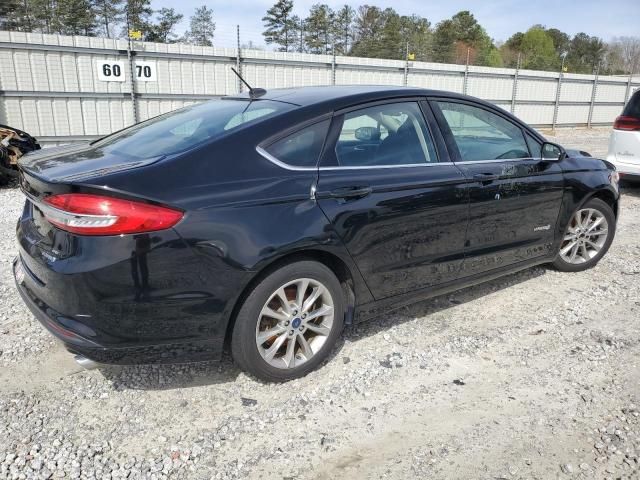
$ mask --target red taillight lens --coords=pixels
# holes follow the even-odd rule
[[[47,220],[62,230],[84,235],[107,235],[130,234],[149,232],[170,228],[179,222],[183,217],[183,212],[166,207],[153,205],[140,202],[92,194],[62,194],[45,197],[42,211]]]
[[[637,118],[629,116],[621,115],[616,118],[613,128],[617,130],[634,131],[640,131],[640,118]]]

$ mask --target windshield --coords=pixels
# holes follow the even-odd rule
[[[179,153],[221,136],[227,132],[248,125],[257,120],[290,110],[295,107],[289,104],[265,100],[253,101],[220,99],[183,108],[151,119],[95,142],[91,145],[108,153],[116,153],[124,158],[138,160]]]

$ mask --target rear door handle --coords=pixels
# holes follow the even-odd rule
[[[372,193],[372,188],[369,186],[348,186],[346,187],[341,187],[330,191],[329,195],[331,198],[342,199],[353,199],[362,198]]]
[[[481,173],[477,174],[474,174],[473,179],[477,181],[484,182],[488,182],[496,180],[499,178],[499,175],[491,173]]]

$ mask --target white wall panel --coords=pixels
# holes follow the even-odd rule
[[[127,56],[117,53],[128,48],[125,40],[37,34],[0,31],[0,107],[0,122],[21,128],[37,136],[92,136],[110,133],[133,123],[133,110],[130,97],[129,66]],[[238,80],[229,68],[235,65],[236,49],[173,44],[133,42],[137,60],[156,62],[157,81],[136,81],[138,119],[142,120],[203,100],[194,96],[218,96],[238,93]],[[405,61],[339,56],[335,58],[335,74],[331,67],[333,56],[242,49],[242,73],[250,84],[267,89],[319,85],[343,84],[405,85]],[[515,114],[531,124],[552,125],[558,73],[519,70]],[[468,94],[493,101],[506,110],[510,111],[515,69],[469,66],[466,89]],[[557,124],[586,124],[591,100],[594,76],[590,75],[565,74],[563,78]],[[406,82],[409,86],[458,92],[464,92],[464,65],[410,62]],[[628,77],[602,76],[596,92],[592,123],[611,123],[621,110],[627,88]],[[120,82],[99,81],[97,73],[97,61],[122,61],[125,81]],[[635,78],[629,93],[640,86],[640,79]],[[27,43],[33,48],[17,45]]]

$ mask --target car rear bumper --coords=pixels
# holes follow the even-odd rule
[[[37,320],[53,335],[62,342],[68,351],[99,363],[128,365],[133,364],[184,363],[211,360],[219,360],[224,347],[224,336],[174,341],[164,338],[162,342],[135,341],[124,344],[118,336],[114,336],[98,331],[92,327],[98,319],[91,318],[91,324],[83,322],[81,318],[64,314],[51,307],[38,295],[33,287],[36,280],[19,255],[13,262],[13,274],[17,289],[24,302]]]

